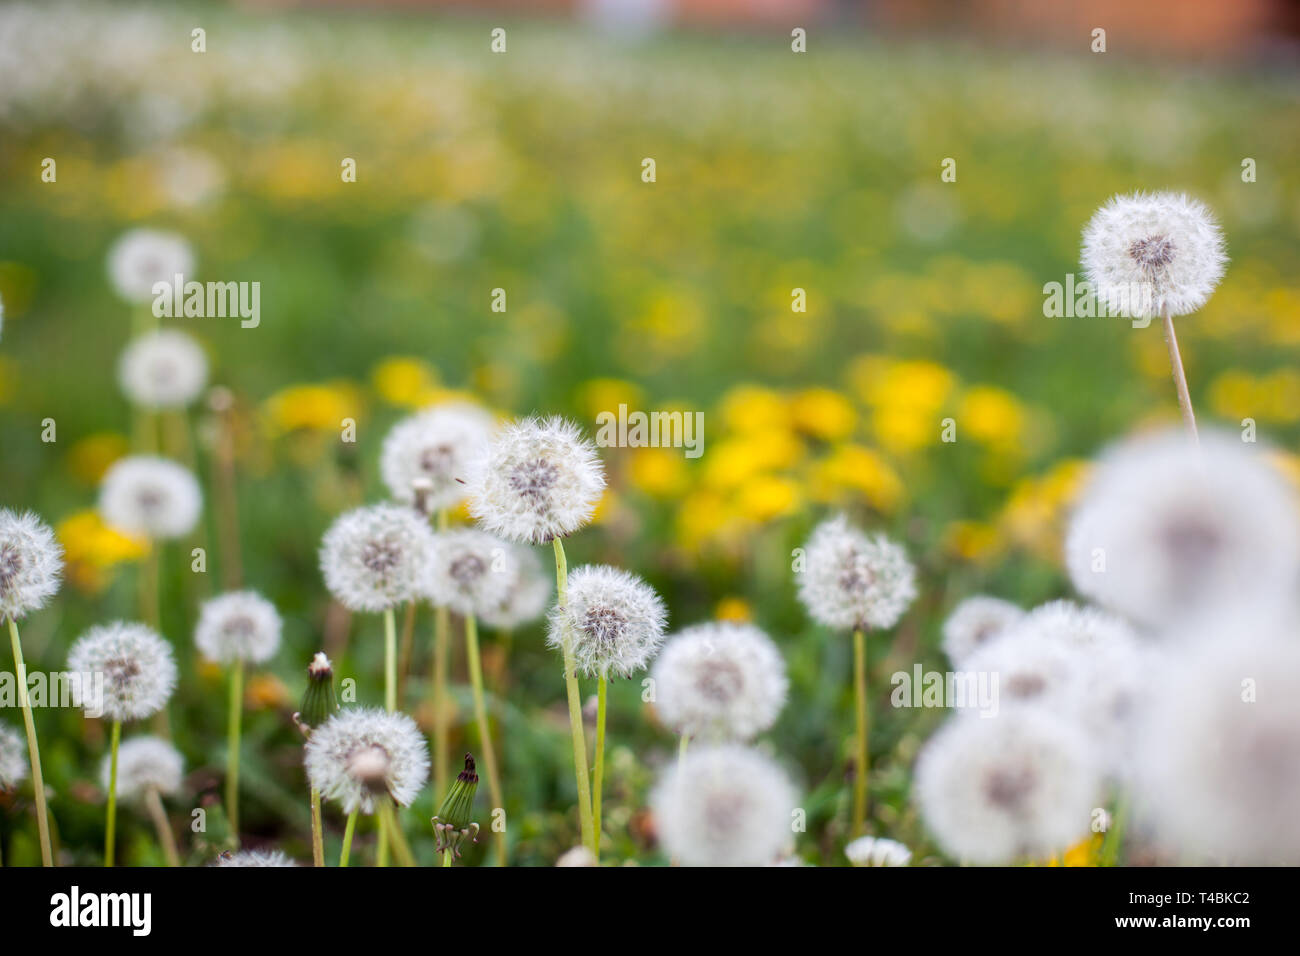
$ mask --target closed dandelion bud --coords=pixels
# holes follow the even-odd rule
[[[456,857],[460,856],[459,846],[467,836],[475,843],[480,826],[471,820],[473,803],[479,780],[473,755],[466,752],[464,768],[453,782],[437,813],[431,821],[438,841],[434,852],[451,852]]]
[[[323,652],[317,652],[308,667],[308,683],[297,718],[299,724],[309,729],[319,726],[329,719],[338,709],[338,703],[333,681],[333,670],[331,662]]]

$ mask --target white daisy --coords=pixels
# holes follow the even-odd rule
[[[519,576],[518,551],[514,546],[485,532],[472,529],[456,529],[435,534],[426,587],[429,598],[435,606],[447,607],[463,616],[489,614],[501,606]]]
[[[1015,604],[995,597],[977,595],[965,599],[958,604],[943,624],[943,648],[952,663],[960,667],[965,659],[983,645],[994,640],[1024,616],[1024,610]]]
[[[129,799],[143,795],[151,789],[161,796],[174,795],[180,790],[184,764],[182,754],[169,743],[154,736],[140,736],[121,742],[118,755],[117,793],[120,798]],[[107,790],[110,784],[111,766],[111,755],[106,755],[101,765],[101,784]]]
[[[190,533],[198,523],[202,506],[202,492],[193,472],[167,459],[144,456],[121,458],[108,468],[101,482],[99,496],[99,511],[105,522],[119,531],[156,540],[175,539]]]
[[[7,619],[20,620],[29,612],[41,609],[59,589],[62,570],[62,550],[52,530],[32,512],[19,513],[0,507],[0,621]]]
[[[565,605],[553,607],[549,619],[548,646],[562,651],[566,645],[572,649],[577,670],[588,676],[627,676],[646,667],[662,642],[667,614],[662,601],[651,587],[638,577],[620,569],[607,566],[583,566],[574,570],[568,577]]]
[[[851,526],[844,514],[819,524],[805,547],[805,566],[798,576],[799,597],[811,616],[825,627],[841,630],[890,628],[895,624],[916,596],[914,570],[903,548],[881,535],[869,537]]]
[[[90,628],[73,646],[68,657],[68,670],[74,674],[90,676],[90,684],[83,682],[75,703],[86,710],[88,716],[102,716],[115,721],[127,721],[149,717],[164,708],[177,682],[177,671],[170,646],[165,639],[143,624],[114,622]],[[97,678],[102,674],[102,693],[95,692],[99,687]]]
[[[590,521],[605,486],[603,467],[594,447],[575,424],[560,418],[534,419],[513,422],[500,429],[491,440],[487,452],[474,462],[469,480],[469,511],[487,531],[520,543],[545,543],[572,533]]]
[[[425,784],[429,770],[428,746],[415,723],[408,715],[375,709],[351,709],[341,711],[313,730],[305,749],[305,766],[311,784],[327,799],[338,801],[346,814],[358,809],[367,814],[375,813],[375,796],[387,794],[400,806],[409,806]]]
[[[224,664],[239,660],[251,663],[260,663],[270,659],[280,645],[282,621],[274,605],[253,590],[222,594],[207,601],[201,606],[194,637],[196,645],[207,659]]]
[[[384,440],[380,460],[381,475],[391,494],[398,501],[409,504],[416,500],[414,483],[422,478],[429,482],[426,503],[430,511],[454,507],[465,497],[470,463],[485,453],[494,423],[492,417],[486,410],[466,402],[452,402],[429,408],[403,420],[393,427]]]
[[[177,234],[149,229],[134,229],[120,236],[108,252],[108,275],[117,293],[127,302],[144,303],[154,298],[154,284],[160,282],[174,283],[178,274],[186,278],[190,278],[195,264],[193,252],[188,242]]]
[[[130,342],[121,355],[118,368],[119,383],[124,393],[133,404],[150,409],[184,408],[197,399],[207,383],[208,365],[204,351],[191,336],[176,330],[160,330],[142,336]]]
[[[771,640],[759,628],[741,622],[702,623],[685,629],[667,642],[654,664],[655,707],[665,723],[684,736],[745,741],[771,727],[785,702],[788,685],[783,658]]]
[[[321,568],[327,587],[339,602],[354,611],[383,611],[421,596],[426,586],[434,543],[433,533],[426,522],[411,509],[394,505],[380,504],[353,509],[336,519],[324,536],[320,553]]]

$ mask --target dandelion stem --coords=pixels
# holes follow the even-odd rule
[[[1128,813],[1128,800],[1125,794],[1121,793],[1117,801],[1115,812],[1103,844],[1101,856],[1101,866],[1117,866],[1125,833]]]
[[[504,807],[486,707],[478,637],[477,618],[471,613],[464,618],[468,668],[472,686],[475,714],[490,795],[494,809]],[[503,837],[494,841],[499,866],[506,866],[506,845]]]
[[[390,606],[384,612],[385,642],[385,702],[386,710],[390,713],[397,711],[396,678],[397,671],[396,662],[397,647],[395,615],[393,610]]]
[[[111,730],[110,757],[110,770],[107,799],[105,850],[105,867],[110,868],[114,867],[118,768],[118,761],[121,732],[121,722],[114,719]]]
[[[688,734],[682,734],[680,738],[678,753],[678,761],[679,769],[685,758],[688,750],[690,738]]]
[[[446,850],[443,854],[443,858],[442,867],[446,868],[453,866],[452,855],[452,850]]]
[[[1184,422],[1194,442],[1199,444],[1199,438],[1190,394],[1176,336],[1175,328],[1168,304],[1163,302],[1161,311],[1165,335],[1171,363],[1173,378]]]
[[[339,866],[345,868],[348,866],[351,848],[358,814],[358,810],[354,809],[348,816],[345,828],[340,858]]]
[[[603,673],[598,680],[596,735],[592,792],[593,837],[598,855],[601,838],[601,813],[604,770],[606,714],[607,680]]]
[[[140,579],[140,611],[143,621],[156,631],[161,631],[160,613],[160,551],[163,543],[156,540],[149,543],[149,554],[145,557]]]
[[[862,835],[866,813],[867,802],[869,765],[869,714],[867,704],[866,645],[864,631],[859,628],[854,630],[855,686],[855,697],[857,728],[852,821],[851,834],[856,837]]]
[[[39,750],[35,731],[33,713],[28,695],[26,671],[18,628],[14,619],[9,617],[8,626],[15,665],[15,674],[19,704],[22,711],[27,740],[36,805],[37,819],[43,866],[53,866],[47,806]]]
[[[598,852],[595,842],[582,711],[571,642],[566,633],[562,638],[565,678],[573,744],[575,777],[577,790],[580,825],[583,843],[594,855]],[[562,608],[567,600],[567,564],[562,541],[558,537],[553,539],[557,580],[557,603]]]
[[[213,483],[215,487],[214,503],[220,552],[223,585],[226,591],[238,590],[242,582],[242,565],[240,547],[234,441],[231,418],[234,399],[229,390],[213,390],[208,403],[215,413],[216,423],[215,452],[213,456]]]
[[[244,664],[242,660],[235,660],[230,673],[229,697],[226,796],[226,810],[232,832],[237,842],[239,831],[239,783]]]
[[[144,796],[145,804],[156,829],[162,851],[168,867],[180,867],[179,856],[173,832],[160,796],[156,788],[147,787]]]
[[[416,607],[415,601],[409,601],[404,612],[400,641],[400,648],[398,668],[398,680],[397,699],[405,705],[406,699],[406,686],[413,654],[413,642]]]
[[[378,803],[378,808],[381,830],[386,833],[399,863],[403,867],[413,867],[417,865],[410,847],[401,830],[392,803],[386,799],[381,799]]]
[[[313,863],[314,867],[324,867],[324,859],[321,804],[320,794],[318,788],[312,787],[310,792],[312,833]]]
[[[449,611],[445,606],[435,607],[433,694],[434,716],[434,793],[444,793],[447,787],[449,754],[449,720],[447,694]],[[446,531],[450,522],[446,508],[439,510],[437,518],[438,531]]]

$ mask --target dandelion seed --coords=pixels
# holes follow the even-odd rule
[[[428,482],[425,498],[426,507],[431,511],[455,507],[465,496],[470,463],[486,452],[494,423],[490,413],[477,406],[463,402],[453,402],[429,408],[398,423],[386,436],[381,452],[380,469],[383,480],[396,500],[409,505],[416,500],[415,483],[421,480]]]
[[[155,284],[161,282],[174,283],[177,275],[187,277],[193,272],[195,265],[194,254],[188,242],[177,234],[149,229],[134,229],[120,236],[109,251],[107,263],[110,281],[120,297],[131,303],[145,303],[153,297]]]
[[[202,493],[193,473],[168,459],[144,456],[122,458],[110,467],[100,483],[99,511],[106,523],[123,533],[159,540],[180,538],[192,531],[199,520],[202,504]]]
[[[863,867],[904,867],[910,864],[912,853],[904,844],[890,839],[866,836],[852,841],[845,848],[845,854],[854,866]]]
[[[603,467],[594,447],[575,424],[560,418],[518,420],[501,428],[491,440],[487,452],[474,462],[469,479],[469,510],[485,530],[510,540],[525,543],[546,543],[574,532],[590,520],[605,485]]]
[[[518,551],[513,546],[487,533],[473,529],[456,529],[435,534],[426,584],[427,594],[434,605],[447,607],[464,616],[490,613],[504,602],[511,586],[519,578]]]
[[[784,704],[788,686],[783,659],[773,642],[757,627],[732,621],[693,625],[669,640],[656,660],[652,673],[656,690],[655,707],[665,722],[684,736],[709,740],[747,740],[771,727]]]
[[[1196,618],[1207,610],[1230,602],[1246,606],[1277,603],[1280,595],[1290,594],[1300,574],[1300,524],[1294,495],[1270,464],[1225,433],[1203,434],[1199,450],[1176,431],[1128,440],[1102,454],[1072,517],[1065,547],[1066,564],[1076,589],[1105,606],[1151,628]]]
[[[756,751],[735,745],[692,750],[667,770],[652,793],[650,800],[659,839],[666,853],[688,866],[761,866],[775,861],[792,838],[791,822],[797,796],[785,773],[773,762]]]
[[[52,530],[31,512],[19,513],[0,507],[0,619],[22,620],[28,613],[41,609],[59,589],[62,570],[62,551]]]
[[[978,595],[964,599],[957,606],[943,624],[943,648],[952,663],[960,667],[967,658],[979,648],[996,639],[1025,616],[1024,610],[1015,604],[998,598],[982,595]]]
[[[433,533],[424,520],[410,509],[393,505],[381,504],[354,509],[336,519],[324,536],[320,554],[321,568],[327,587],[339,602],[353,611],[386,611],[421,595],[426,585],[434,542]]]
[[[4,725],[0,725],[0,792],[16,788],[27,776],[28,770],[26,743],[22,735]]]
[[[1101,784],[1091,748],[1078,730],[1039,708],[1024,707],[1004,709],[996,718],[949,721],[926,745],[917,762],[914,784],[924,821],[950,856],[980,864],[1001,864],[1046,858],[1073,844],[1089,830],[1091,809],[1096,806]]]
[[[140,736],[124,742],[120,747],[116,792],[120,799],[142,798],[150,788],[163,796],[173,795],[180,791],[184,763],[182,755],[169,743],[153,736]],[[101,783],[106,790],[110,785],[110,757],[106,756],[101,766]]]
[[[1173,317],[1196,311],[1206,302],[1222,278],[1227,260],[1222,232],[1211,211],[1203,204],[1182,193],[1158,192],[1114,196],[1098,210],[1083,232],[1082,265],[1098,300],[1106,302],[1112,313],[1138,318],[1158,316],[1165,305]]]
[[[73,646],[68,657],[68,670],[74,674],[103,675],[102,694],[93,699],[85,686],[75,696],[77,705],[86,709],[88,716],[95,716],[97,711],[110,720],[123,722],[151,717],[166,705],[176,684],[177,672],[170,644],[150,628],[138,623],[115,622],[90,628]]]
[[[566,601],[552,610],[549,621],[548,646],[561,650],[567,645],[572,651],[577,669],[587,676],[627,676],[646,667],[662,642],[667,618],[663,603],[651,587],[633,574],[608,566],[584,566],[576,569],[568,576]]]
[[[199,397],[207,383],[208,363],[202,349],[191,336],[177,330],[162,330],[146,334],[132,341],[124,351],[119,362],[118,377],[123,392],[134,405],[149,409],[173,409],[187,407]]]
[[[514,580],[510,582],[504,597],[496,607],[485,608],[479,616],[486,626],[502,631],[509,631],[535,620],[543,615],[550,604],[554,588],[553,578],[543,567],[535,552],[528,547],[511,544],[516,572]]]
[[[214,866],[219,867],[296,867],[300,865],[291,860],[282,851],[242,851],[234,854],[228,851],[220,856]]]
[[[399,806],[409,806],[426,782],[429,768],[427,746],[414,721],[408,715],[375,709],[342,710],[313,731],[306,745],[305,762],[308,779],[324,798],[339,802],[345,813],[362,812],[370,815],[375,812],[377,798],[388,796]]]
[[[842,515],[818,525],[806,546],[806,567],[799,576],[799,597],[811,616],[826,627],[841,630],[890,628],[895,624],[916,596],[914,569],[902,548],[881,535],[869,537],[849,525],[847,518]]]

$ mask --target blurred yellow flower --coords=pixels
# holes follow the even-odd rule
[[[644,394],[640,386],[628,381],[611,378],[591,379],[581,386],[578,393],[578,407],[592,423],[601,412],[609,412],[617,416],[620,405],[626,405],[630,411],[643,410]]]
[[[687,548],[696,548],[716,535],[731,522],[732,518],[727,509],[725,501],[719,493],[703,489],[696,489],[688,494],[682,502],[676,516],[676,537],[680,544]]]
[[[709,447],[705,459],[705,482],[721,489],[734,487],[763,471],[790,468],[799,461],[804,452],[804,444],[787,431],[772,429],[725,439]]]
[[[801,504],[799,486],[793,481],[783,477],[768,475],[759,475],[747,481],[741,486],[737,500],[737,507],[743,517],[758,523],[766,522],[793,512]]]
[[[1027,477],[1016,483],[999,517],[999,526],[1010,540],[1044,560],[1059,564],[1061,560],[1061,544],[1065,515],[1086,476],[1089,467],[1086,461],[1069,459],[1056,464],[1042,477]]]
[[[887,513],[895,511],[904,497],[904,485],[894,469],[873,450],[857,444],[848,444],[835,447],[827,457],[811,464],[809,475],[809,494],[814,500],[824,503],[838,503],[849,494],[861,494],[876,510]]]
[[[787,405],[780,393],[770,389],[752,385],[742,385],[731,389],[724,395],[719,409],[724,429],[741,432],[751,432],[772,429],[789,429],[790,423]]]
[[[636,448],[632,452],[629,468],[629,475],[632,485],[641,491],[654,497],[663,498],[675,497],[683,491],[688,481],[688,472],[682,452],[677,449],[655,448]]]
[[[104,523],[95,509],[86,509],[74,513],[59,521],[55,529],[56,535],[64,550],[65,570],[66,578],[73,586],[86,593],[95,594],[100,592],[109,584],[111,570],[119,563],[137,561],[148,554],[149,546],[146,541],[125,535]]]
[[[97,485],[105,472],[113,462],[127,454],[129,450],[129,443],[125,436],[111,432],[102,432],[87,436],[74,443],[68,453],[68,463],[71,473],[81,482],[91,485]]]
[[[1001,542],[997,528],[985,523],[973,521],[953,521],[945,528],[943,536],[943,547],[945,552],[959,559],[978,563],[986,561],[998,554]]]
[[[1222,373],[1211,383],[1209,395],[1210,404],[1218,415],[1238,421],[1245,418],[1252,418],[1261,421],[1290,424],[1300,420],[1300,371],[1286,367],[1258,378],[1240,370],[1229,370]]]
[[[245,701],[251,710],[275,709],[287,706],[290,701],[289,691],[283,681],[271,674],[258,674],[250,678],[245,695]]]
[[[385,359],[373,368],[371,378],[374,389],[385,402],[401,407],[420,408],[432,402],[439,381],[437,371],[430,364],[419,358],[396,356]]]
[[[307,384],[290,386],[277,392],[267,399],[264,409],[272,425],[281,432],[303,429],[333,430],[341,428],[344,419],[360,417],[362,403],[358,389],[350,382]]]
[[[986,385],[976,385],[965,390],[961,397],[956,418],[958,425],[958,435],[968,435],[988,445],[1004,448],[1016,445],[1022,437],[1025,423],[1024,411],[1018,399],[1011,393],[1003,389]]]
[[[796,429],[814,437],[828,441],[843,440],[851,435],[857,422],[857,414],[851,402],[842,394],[826,388],[810,388],[796,394],[790,404],[791,418]]]
[[[728,596],[720,600],[715,607],[714,616],[717,620],[745,622],[752,620],[752,609],[748,602],[738,596]]]

